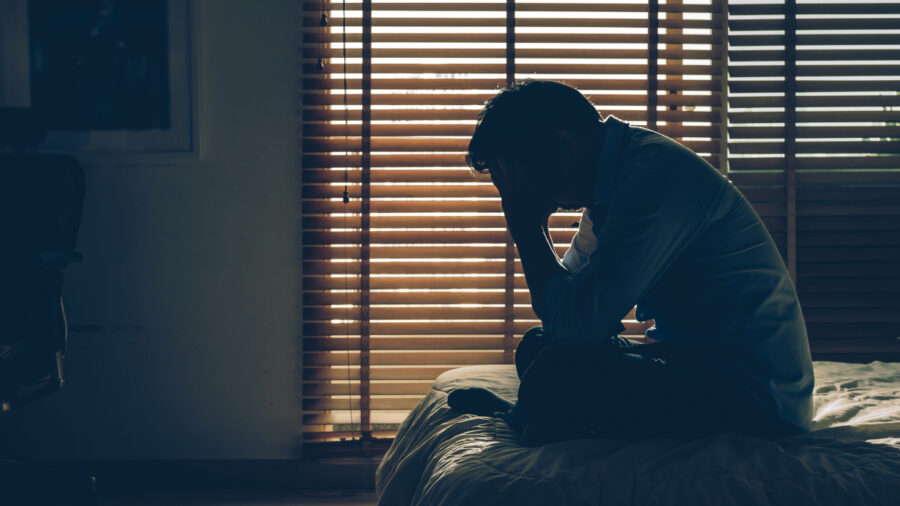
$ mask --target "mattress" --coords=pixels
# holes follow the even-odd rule
[[[380,505],[476,506],[481,505],[695,505],[831,504],[840,505],[900,504],[900,363],[852,364],[820,361],[814,363],[816,378],[814,431],[773,441],[732,434],[718,434],[691,441],[663,439],[629,442],[604,439],[579,439],[530,448],[519,445],[512,430],[500,419],[455,413],[446,405],[447,393],[459,387],[483,387],[512,402],[519,386],[513,366],[501,365],[463,367],[443,373],[434,383],[431,390],[405,420],[376,472],[376,487]]]

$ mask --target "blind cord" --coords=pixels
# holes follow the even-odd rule
[[[344,260],[345,274],[344,278],[345,310],[345,338],[347,373],[347,382],[349,425],[352,446],[355,446],[355,433],[353,425],[352,390],[350,348],[350,323],[349,310],[350,306],[349,293],[349,261],[348,244],[345,239],[344,246]],[[348,99],[347,56],[346,11],[346,0],[342,0],[342,77],[343,90],[342,98],[343,102],[345,153],[349,155],[349,122]],[[344,207],[343,220],[345,233],[348,233],[347,220],[350,197],[348,188],[349,172],[349,164],[345,164],[344,173],[344,188],[342,196]]]
[[[345,299],[344,310],[346,363],[347,367],[347,383],[349,426],[351,445],[355,446],[355,432],[353,425],[351,363],[350,354],[351,350],[350,341],[350,319],[349,310],[350,306],[349,291],[349,259],[348,244],[345,239],[344,246],[344,291]],[[342,60],[343,80],[342,95],[344,123],[345,154],[349,156],[349,121],[348,98],[347,59],[346,10],[346,0],[342,0]],[[344,182],[342,201],[344,205],[343,220],[343,228],[346,234],[348,230],[347,216],[349,212],[347,207],[350,203],[349,182],[349,167],[345,167],[343,176]],[[330,24],[326,10],[326,1],[322,1],[322,15],[320,19],[320,26],[324,28]],[[320,56],[317,63],[317,70],[325,71],[325,58]]]

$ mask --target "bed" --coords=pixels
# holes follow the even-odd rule
[[[616,505],[771,504],[900,505],[900,363],[853,364],[819,361],[814,363],[816,377],[814,431],[773,442],[734,434],[720,434],[688,442],[659,439],[631,443],[600,439],[573,440],[532,448],[519,445],[512,430],[501,419],[459,414],[447,407],[447,393],[459,387],[484,387],[507,399],[515,400],[518,382],[513,366],[501,365],[463,367],[446,372],[436,379],[430,392],[406,418],[376,472],[376,487],[380,505],[476,506],[481,505]]]

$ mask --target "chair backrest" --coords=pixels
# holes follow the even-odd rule
[[[84,177],[82,167],[74,158],[65,155],[28,153],[26,148],[40,143],[45,133],[40,119],[26,108],[0,108],[0,146],[5,147],[5,154],[0,154],[0,409],[22,403],[21,387],[26,384],[38,384],[49,381],[61,386],[61,371],[59,362],[65,350],[67,331],[61,299],[62,269],[70,262],[80,258],[74,250],[83,205]]]

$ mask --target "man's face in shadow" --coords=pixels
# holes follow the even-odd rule
[[[564,210],[576,210],[590,204],[590,198],[593,194],[593,175],[591,169],[592,165],[585,162],[572,135],[561,130],[554,135],[552,156],[545,162],[533,162],[497,159],[490,169],[490,177],[503,198],[527,199],[537,202],[546,202],[555,203]]]

